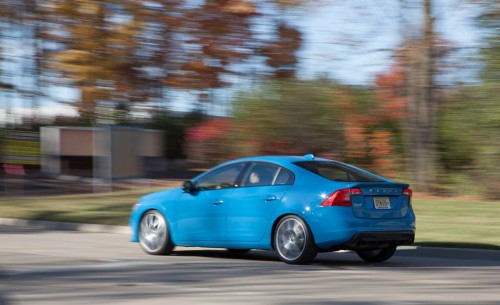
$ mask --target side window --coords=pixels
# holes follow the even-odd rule
[[[273,185],[273,182],[280,167],[277,165],[269,163],[253,163],[250,167],[243,181],[242,186],[269,186]]]
[[[283,168],[281,168],[275,181],[274,185],[289,185],[293,184],[294,180],[294,176],[290,171]]]
[[[207,174],[196,181],[197,187],[201,190],[213,190],[218,189],[235,187],[236,181],[239,175],[245,166],[245,163],[238,163],[225,166]]]

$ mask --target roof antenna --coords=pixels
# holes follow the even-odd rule
[[[307,154],[303,156],[305,157],[304,158],[311,160],[314,160],[315,158],[313,154]]]

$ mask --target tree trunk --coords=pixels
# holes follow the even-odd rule
[[[410,67],[408,78],[409,114],[408,130],[410,151],[409,154],[413,177],[416,188],[425,191],[432,191],[436,181],[437,160],[436,145],[436,127],[437,107],[434,95],[435,84],[434,83],[435,66],[434,49],[435,40],[434,27],[434,19],[432,16],[432,0],[424,0],[424,21],[421,43],[409,49]]]

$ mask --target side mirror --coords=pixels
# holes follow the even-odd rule
[[[195,191],[196,190],[196,186],[193,182],[189,180],[190,181],[185,181],[182,186],[182,190],[187,193],[191,193]]]

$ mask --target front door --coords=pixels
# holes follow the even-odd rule
[[[218,168],[207,173],[194,182],[196,186],[196,191],[189,193],[184,193],[180,196],[178,204],[176,205],[177,225],[177,234],[179,241],[223,241],[227,240],[227,203],[232,195],[239,177],[247,163],[237,163]]]

